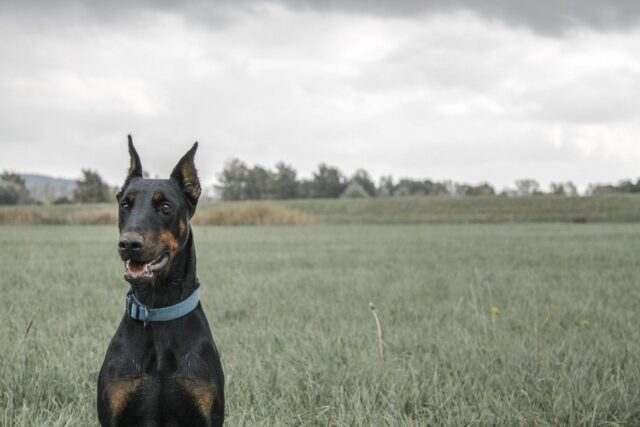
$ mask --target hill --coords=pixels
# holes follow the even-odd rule
[[[73,198],[73,193],[77,185],[76,181],[63,178],[56,178],[48,176],[36,174],[22,174],[21,177],[25,180],[25,184],[32,198],[38,201],[43,202],[52,201],[62,197]]]

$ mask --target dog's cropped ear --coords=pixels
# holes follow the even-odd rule
[[[201,188],[194,162],[194,158],[198,145],[196,141],[193,146],[180,160],[171,174],[171,179],[175,180],[185,194],[190,205],[190,217],[194,214],[197,203],[201,193]]]
[[[133,178],[142,178],[143,176],[142,168],[140,159],[138,154],[133,144],[131,135],[128,135],[128,148],[130,156],[130,164],[127,176],[121,190],[116,197],[119,199],[122,192],[127,186]]]

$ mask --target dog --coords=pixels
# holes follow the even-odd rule
[[[137,426],[162,427],[166,426],[213,427],[222,426],[224,422],[224,376],[219,354],[199,299],[199,284],[196,273],[196,255],[192,228],[189,221],[196,209],[201,189],[194,161],[197,143],[181,158],[168,179],[148,179],[143,177],[141,162],[129,134],[128,141],[130,165],[125,182],[117,196],[119,207],[118,224],[120,233],[117,248],[125,267],[124,279],[131,285],[126,301],[126,311],[109,345],[98,378],[97,401],[98,418],[103,427]]]

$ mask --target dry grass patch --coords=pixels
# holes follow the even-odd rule
[[[68,213],[65,217],[65,224],[88,225],[115,225],[118,221],[118,217],[117,210],[113,208],[97,208],[99,209],[73,212]]]
[[[211,211],[201,212],[197,212],[192,221],[192,223],[200,225],[218,225],[222,226],[235,225],[305,225],[313,222],[313,217],[298,210],[270,204],[264,204],[247,204],[222,207]]]
[[[42,212],[32,208],[18,208],[10,207],[6,208],[0,209],[0,224],[24,225],[27,224],[43,224],[43,216]]]
[[[16,207],[8,207],[0,209],[0,224],[21,225],[33,224],[60,225],[113,225],[117,224],[117,210],[110,206],[92,205],[88,206],[84,205],[74,205],[71,207],[24,206]]]

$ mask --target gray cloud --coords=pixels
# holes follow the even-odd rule
[[[531,89],[525,96],[535,105],[532,109],[533,116],[542,120],[563,123],[589,124],[622,122],[636,120],[640,114],[640,98],[636,96],[640,82],[640,71],[620,70],[613,78],[611,73],[599,73],[582,77],[577,77],[572,81],[553,83],[542,88]]]
[[[2,2],[2,8],[31,13],[55,10],[82,12],[91,17],[103,19],[114,19],[129,16],[132,12],[157,11],[182,14],[197,22],[208,25],[222,26],[231,21],[238,12],[260,14],[268,4],[280,4],[294,11],[333,12],[351,13],[393,18],[413,18],[417,15],[447,13],[465,11],[475,13],[489,20],[501,21],[509,25],[523,27],[548,35],[560,35],[572,29],[581,27],[599,30],[624,30],[636,26],[640,21],[640,2],[633,0],[567,0],[563,1],[551,0],[523,1],[503,0],[339,0],[274,0],[265,2],[258,0],[220,0],[213,2],[198,0],[175,1],[167,0],[138,0],[88,1],[66,0],[51,1],[45,0],[10,0]]]
[[[211,184],[225,159],[235,157],[269,166],[280,160],[294,164],[305,177],[323,160],[337,165],[349,173],[362,166],[376,176],[382,174],[472,181],[489,180],[502,187],[525,175],[547,181],[574,179],[580,184],[634,175],[640,162],[640,147],[636,142],[640,94],[639,31],[565,31],[576,26],[612,29],[631,25],[633,12],[615,24],[589,23],[587,18],[568,17],[564,7],[543,3],[564,19],[538,24],[531,14],[511,6],[492,12],[497,3],[484,1],[476,14],[456,12],[472,9],[471,3],[427,3],[425,7],[412,2],[282,3],[276,6],[245,0],[238,7],[236,2],[209,3],[103,2],[88,7],[73,3],[1,3],[14,11],[0,14],[0,168],[73,177],[83,166],[98,169],[112,184],[121,181],[127,165],[125,135],[132,131],[145,165],[153,173],[168,174],[179,155],[197,138],[201,143],[197,160],[205,182]],[[539,33],[566,34],[562,37],[542,37]]]
[[[347,1],[299,0],[290,0],[286,2],[292,7],[336,11],[346,11],[373,14],[377,16],[392,16],[409,17],[422,13],[433,13],[459,11],[469,11],[477,13],[488,19],[500,20],[508,24],[527,27],[542,33],[553,34],[561,33],[576,26],[581,26],[605,30],[628,28],[637,24],[640,18],[640,3],[633,0],[610,1],[602,0],[569,0],[565,1],[549,0],[525,1],[499,0],[458,0],[454,1],[440,0],[421,1],[417,0],[351,0]]]

